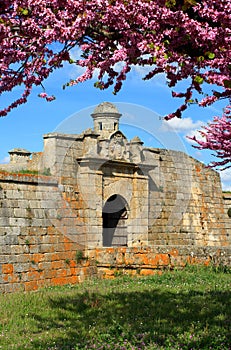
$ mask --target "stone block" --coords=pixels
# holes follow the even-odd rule
[[[29,225],[33,227],[44,228],[50,225],[51,223],[49,219],[43,219],[33,218],[31,224]]]
[[[20,292],[24,291],[24,285],[21,283],[9,283],[4,285],[4,293],[13,293]]]
[[[13,214],[15,218],[26,218],[28,215],[28,210],[26,210],[30,207],[26,208],[16,208],[15,207],[14,212]]]
[[[0,227],[5,227],[9,226],[10,218],[8,217],[0,217]]]
[[[27,262],[29,263],[18,263],[14,265],[14,272],[17,273],[22,273],[22,272],[24,273],[30,270],[31,266],[31,263]]]
[[[54,245],[52,244],[41,244],[40,247],[40,253],[51,253],[55,252]]]
[[[25,218],[18,218],[12,217],[10,218],[9,219],[9,224],[10,226],[23,227],[27,226],[27,222]]]
[[[6,245],[14,245],[18,244],[18,237],[15,235],[6,235],[4,238],[6,239],[4,240]]]
[[[40,251],[40,245],[36,244],[31,244],[29,248],[30,253],[39,253]]]

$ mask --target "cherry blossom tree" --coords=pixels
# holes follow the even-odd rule
[[[213,154],[220,160],[215,162],[211,162],[210,166],[215,167],[222,167],[222,170],[224,170],[231,167],[231,106],[227,106],[222,117],[214,117],[213,121],[206,126],[202,127],[204,129],[199,131],[203,139],[199,139],[195,137],[188,137],[192,140],[197,142],[197,146],[192,146],[202,150],[205,149],[209,149],[216,152]]]
[[[100,89],[105,89],[113,85],[114,93],[118,92],[133,66],[151,67],[149,73],[144,76],[144,80],[153,79],[158,73],[165,73],[168,86],[172,89],[173,97],[183,98],[183,102],[175,112],[170,114],[165,118],[181,117],[182,112],[193,102],[203,107],[208,106],[220,99],[231,99],[231,0],[65,0],[0,0],[0,94],[12,91],[18,86],[24,86],[24,93],[17,99],[0,111],[0,116],[4,116],[20,104],[25,103],[34,86],[41,86],[40,96],[48,101],[54,100],[55,96],[48,96],[42,84],[54,70],[62,68],[64,63],[80,66],[85,69],[83,74],[65,83],[64,88],[78,84],[92,78],[94,73],[98,72],[98,79],[94,86]],[[187,85],[186,91],[176,91],[180,81],[185,81]],[[76,47],[80,48],[82,56],[77,59],[71,54]],[[217,119],[215,124],[220,126],[222,133],[223,119]],[[211,87],[209,95],[205,94],[207,86]],[[231,123],[229,117],[226,122]]]

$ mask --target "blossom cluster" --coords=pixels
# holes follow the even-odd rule
[[[169,88],[176,88],[177,83],[183,80],[188,84],[186,91],[178,93],[173,90],[173,96],[184,98],[184,103],[166,118],[179,117],[189,104],[195,101],[202,107],[209,105],[219,99],[231,97],[231,0],[154,0],[44,0],[0,0],[0,94],[10,91],[20,85],[24,86],[25,90],[22,96],[0,112],[0,116],[4,116],[13,108],[26,101],[33,87],[40,85],[54,70],[62,67],[65,61],[85,68],[85,72],[65,84],[69,86],[74,85],[92,78],[94,71],[98,72],[98,81],[95,85],[102,90],[114,85],[114,94],[119,91],[128,73],[134,65],[141,66],[150,66],[152,70],[142,79],[152,79],[155,75],[165,72]],[[78,46],[82,51],[82,58],[75,60],[71,58],[71,50]],[[217,88],[208,95],[204,95],[203,87],[209,84]],[[193,99],[195,93],[201,95],[201,101]],[[48,101],[53,99],[45,97]]]
[[[216,167],[223,167],[223,170],[231,167],[231,106],[227,106],[222,117],[214,117],[213,121],[203,128],[200,132],[202,139],[199,139],[195,136],[190,138],[191,140],[196,141],[197,144],[196,148],[203,150],[204,149],[209,149],[215,152],[215,156],[219,159],[219,161],[213,162],[209,166]]]

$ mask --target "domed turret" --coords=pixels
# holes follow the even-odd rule
[[[119,129],[119,120],[121,116],[115,105],[109,102],[103,102],[96,107],[94,111],[91,115],[94,121],[94,131],[105,137],[109,137],[111,134]]]

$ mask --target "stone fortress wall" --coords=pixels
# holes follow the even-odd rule
[[[22,290],[34,290],[43,286],[80,282],[89,275],[112,277],[118,272],[137,274],[152,274],[158,269],[183,266],[187,263],[195,263],[231,265],[231,218],[227,215],[231,204],[231,195],[222,192],[219,174],[182,152],[144,147],[138,136],[129,142],[119,128],[120,114],[114,105],[107,103],[98,105],[92,115],[94,122],[94,130],[89,129],[78,135],[71,135],[52,133],[44,135],[44,152],[32,154],[24,149],[15,149],[10,151],[11,162],[0,167],[0,291],[7,292]]]
[[[230,224],[231,218],[231,192],[224,192],[223,195],[224,211],[226,215],[225,216],[225,226],[226,230],[228,233],[231,232],[231,222]]]

